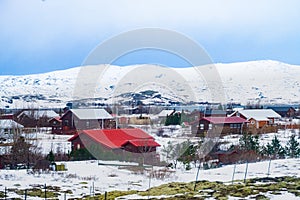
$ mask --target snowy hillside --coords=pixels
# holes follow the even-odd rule
[[[262,103],[292,103],[299,104],[300,94],[300,66],[296,66],[274,61],[253,61],[249,62],[224,64],[215,64],[223,84],[219,84],[217,74],[213,78],[206,76],[206,72],[210,70],[209,66],[194,68],[164,68],[152,65],[137,65],[124,67],[112,66],[105,68],[105,65],[73,68],[71,69],[39,74],[19,76],[0,76],[1,97],[0,102],[0,107],[18,108],[31,107],[51,107],[64,106],[66,102],[76,99],[89,99],[92,101],[107,103],[112,101],[111,96],[118,94],[120,98],[126,99],[131,96],[133,92],[137,93],[143,91],[152,91],[152,94],[146,94],[149,98],[147,103],[160,102],[165,103],[169,101],[214,101],[212,91],[211,82],[215,81],[222,89],[226,101],[240,102],[245,104],[250,101],[255,103],[259,101]],[[129,85],[133,86],[134,90],[128,90],[122,88]],[[139,82],[146,80],[142,85]],[[147,83],[147,76],[149,79]]]

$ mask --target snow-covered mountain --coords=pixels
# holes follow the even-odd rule
[[[291,65],[275,61],[265,60],[263,61],[255,61],[225,64],[214,64],[216,71],[210,66],[205,66],[189,68],[168,68],[151,65],[137,65],[124,67],[103,65],[80,67],[40,74],[17,76],[0,76],[1,97],[0,102],[0,107],[21,108],[52,107],[64,106],[67,102],[82,99],[92,102],[105,103],[110,103],[117,100],[125,101],[135,96],[143,96],[144,103],[166,103],[171,101],[182,102],[194,101],[198,102],[213,101],[238,102],[246,104],[247,102],[258,103],[279,103],[300,104],[300,66]],[[216,99],[215,94],[221,95]]]

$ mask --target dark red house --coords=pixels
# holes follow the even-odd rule
[[[55,117],[49,120],[50,125],[52,128],[52,134],[62,134],[62,121],[59,116],[57,117]]]
[[[61,122],[61,133],[64,134],[75,134],[77,131],[89,129],[106,129],[115,128],[116,124],[115,125],[115,121],[111,115],[104,109],[70,109],[60,118]]]
[[[235,117],[204,117],[199,120],[199,122],[193,123],[192,128],[192,133],[198,135],[198,136],[217,135],[221,133],[222,135],[231,134],[240,134],[246,126],[246,124],[248,121],[242,118],[234,116]]]

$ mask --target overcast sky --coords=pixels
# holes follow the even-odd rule
[[[276,60],[292,64],[300,65],[300,11],[300,1],[294,0],[251,0],[247,1],[233,0],[182,1],[172,0],[111,0],[107,1],[101,0],[28,0],[24,1],[12,0],[0,0],[0,63],[1,75],[14,74],[27,74],[44,72],[80,66],[91,51],[102,42],[120,33],[140,28],[152,27],[173,30],[183,34],[194,40],[205,49],[215,63],[225,63],[255,60]],[[186,65],[180,59],[158,52],[144,52],[131,55],[121,58],[113,64],[123,65],[139,63],[155,63],[177,67]]]

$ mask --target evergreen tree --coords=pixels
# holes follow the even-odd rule
[[[198,147],[194,146],[189,140],[183,143],[182,144],[182,148],[183,152],[181,156],[178,159],[178,161],[180,161],[185,165],[186,169],[186,170],[190,170],[191,169],[190,162],[194,161],[195,160],[196,152],[196,148]]]
[[[280,142],[277,137],[278,136],[275,136],[271,143],[273,151],[273,153],[274,157],[278,158],[279,157],[284,157],[285,155],[285,149],[281,146]]]
[[[244,134],[240,139],[239,141],[240,147],[242,150],[247,150],[245,151],[252,150],[256,152],[259,152],[259,143],[258,139],[259,139],[258,135],[253,136],[249,134]]]
[[[287,144],[286,149],[286,151],[287,155],[291,157],[292,158],[294,158],[299,157],[300,153],[300,150],[299,143],[296,139],[296,136],[294,135],[293,134]]]
[[[179,113],[174,113],[176,114],[167,115],[165,123],[166,126],[171,125],[180,125],[181,123],[181,114]]]
[[[263,153],[269,156],[273,156],[273,158],[282,158],[284,157],[286,153],[284,148],[281,146],[280,142],[277,137],[276,135],[272,140],[270,144],[269,142],[264,149]]]
[[[52,150],[51,150],[47,156],[46,159],[52,163],[55,161],[55,156]]]

